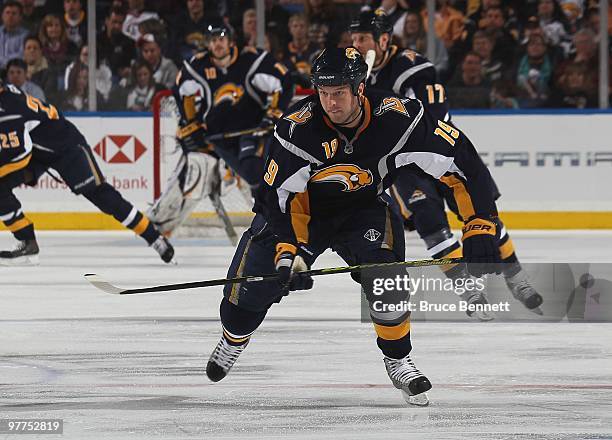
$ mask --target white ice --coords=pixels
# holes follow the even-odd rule
[[[612,324],[528,323],[412,322],[413,360],[433,383],[428,408],[407,407],[387,378],[371,325],[360,323],[358,286],[346,275],[318,277],[311,292],[292,294],[273,309],[228,377],[217,385],[207,381],[204,371],[207,358],[221,334],[218,319],[219,288],[157,294],[117,297],[94,290],[82,276],[93,271],[124,288],[224,277],[233,250],[220,239],[177,239],[178,267],[164,266],[153,251],[128,233],[40,233],[41,266],[25,268],[0,268],[0,419],[63,418],[65,439],[185,439],[190,438],[387,439],[595,439],[612,438],[612,347]],[[514,232],[513,238],[522,261],[565,261],[612,262],[612,232]],[[408,238],[408,255],[415,258],[426,257],[419,239]],[[330,253],[319,258],[316,267],[341,265],[341,260]],[[0,235],[0,249],[13,245],[7,233]]]

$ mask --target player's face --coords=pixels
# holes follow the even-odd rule
[[[322,86],[317,89],[322,107],[332,122],[336,124],[345,124],[353,119],[358,108],[359,104],[358,98],[353,94],[349,85],[343,85],[341,86]]]
[[[208,45],[208,49],[214,58],[218,59],[222,59],[230,55],[231,42],[227,36],[214,36],[209,39]]]
[[[376,43],[371,33],[366,33],[356,32],[351,34],[352,44],[360,53],[364,58],[369,50],[376,50]]]

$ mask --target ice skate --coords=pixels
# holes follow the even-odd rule
[[[484,292],[473,290],[467,291],[461,295],[461,299],[466,302],[469,306],[487,305],[488,301],[484,293]],[[494,320],[495,316],[492,312],[484,310],[466,310],[466,314],[471,318],[475,318],[483,322]]]
[[[527,308],[538,314],[542,315],[542,311],[539,307],[543,301],[542,297],[534,288],[530,283],[527,273],[521,268],[517,273],[511,276],[504,276],[506,284],[512,293],[513,297],[521,302]]]
[[[162,235],[160,235],[150,246],[159,254],[162,260],[166,263],[177,264],[176,260],[174,260],[174,248],[170,243],[167,238]]]
[[[228,341],[225,336],[222,336],[219,342],[211,355],[207,364],[206,373],[209,379],[214,382],[217,382],[223,379],[229,372],[240,355],[248,345],[249,339],[241,345],[231,345]]]
[[[35,239],[31,240],[27,240],[19,241],[13,249],[9,251],[0,251],[0,265],[11,266],[33,266],[39,264],[39,248]]]
[[[430,403],[426,393],[431,387],[431,383],[415,366],[409,355],[403,358],[399,359],[390,358],[385,356],[384,361],[387,372],[394,386],[402,391],[402,394],[406,402],[412,405],[426,406]]]

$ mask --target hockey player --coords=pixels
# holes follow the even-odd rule
[[[444,88],[437,80],[437,74],[433,64],[423,56],[411,50],[401,50],[390,43],[392,27],[385,13],[380,10],[363,12],[349,25],[353,44],[364,57],[368,50],[375,50],[376,56],[372,72],[367,81],[368,86],[389,91],[411,98],[418,98],[434,118],[450,123],[449,107]],[[425,243],[432,258],[450,258],[461,257],[461,245],[452,234],[444,208],[444,200],[461,221],[465,215],[456,204],[452,195],[452,188],[427,176],[420,176],[413,173],[401,172],[390,191],[405,219],[409,219]],[[512,242],[500,218],[495,220],[501,233],[499,247],[503,263],[503,274],[507,285],[514,297],[530,309],[536,309],[542,302],[542,298],[531,285],[517,258]],[[464,265],[443,266],[446,275],[452,278],[464,278],[467,272]],[[486,303],[486,298],[480,290],[463,293],[462,298],[471,303]],[[482,320],[494,319],[490,314],[478,311],[472,315]],[[495,199],[499,198],[500,194],[493,180],[491,190]]]
[[[39,177],[50,168],[54,169],[75,194],[84,196],[103,212],[110,215],[140,236],[157,251],[164,262],[171,263],[174,253],[172,245],[163,237],[149,220],[105,181],[86,140],[76,127],[63,116],[56,108],[22,92],[13,85],[0,86],[0,219],[19,242],[12,251],[0,251],[0,264],[10,265],[37,264],[39,251],[33,224],[22,212],[21,205],[11,190],[22,184],[35,185]]]
[[[206,136],[228,132],[235,132],[258,127],[260,132],[214,143],[214,155],[221,157],[254,190],[258,184],[263,170],[263,156],[264,144],[274,123],[288,106],[293,95],[293,89],[287,68],[268,53],[248,46],[240,52],[234,42],[231,31],[224,23],[220,22],[208,26],[206,31],[207,51],[196,55],[189,61],[185,61],[179,73],[173,90],[180,114],[178,137],[185,154],[166,190],[150,211],[153,221],[166,233],[177,227],[193,210],[204,196],[208,195],[214,186],[212,168],[217,164],[212,152],[207,145]]]
[[[405,247],[401,218],[385,202],[385,189],[391,185],[400,166],[426,173],[463,189],[461,203],[472,215],[466,216],[463,239],[466,259],[475,263],[469,267],[475,276],[498,271],[499,253],[497,246],[496,207],[488,187],[491,177],[469,140],[458,130],[429,116],[419,101],[401,98],[389,92],[368,91],[365,86],[367,67],[363,58],[355,48],[326,49],[313,63],[311,80],[317,93],[293,105],[276,125],[255,207],[256,215],[250,228],[241,238],[228,272],[228,277],[264,274],[276,270],[279,280],[227,286],[219,309],[224,332],[207,365],[207,375],[213,382],[223,379],[246,347],[253,333],[262,322],[270,306],[292,290],[312,288],[312,279],[295,273],[307,269],[321,253],[330,247],[350,265],[404,261]],[[371,314],[388,374],[395,387],[401,389],[408,403],[426,404],[430,382],[415,366],[409,355],[411,349],[409,312],[382,312],[373,310],[371,302]]]

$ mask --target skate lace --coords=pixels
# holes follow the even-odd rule
[[[217,345],[211,357],[213,361],[227,371],[232,367],[240,355],[244,350],[246,348],[246,344],[238,346],[231,345],[226,342],[225,338],[222,338]]]
[[[151,247],[155,250],[161,255],[163,255],[166,251],[168,249],[168,245],[164,237],[160,236],[151,244]]]
[[[422,376],[422,373],[418,370],[409,356],[407,356],[401,359],[394,359],[386,357],[384,359],[388,372],[391,378],[403,383],[406,383],[417,377]]]
[[[524,300],[530,297],[534,292],[532,287],[526,279],[523,279],[514,284],[514,289],[516,298],[520,300]]]

